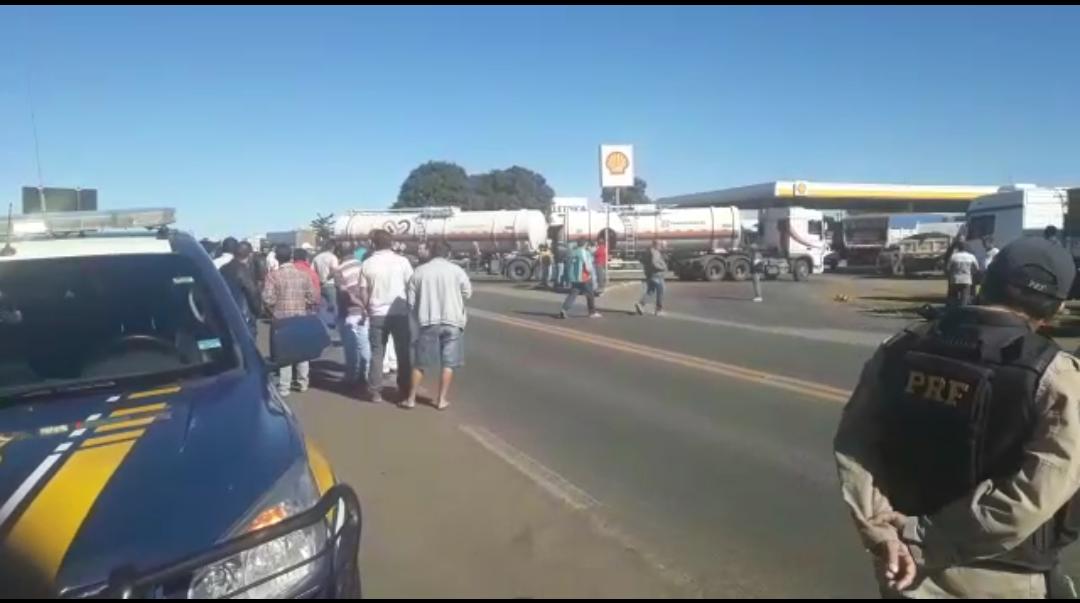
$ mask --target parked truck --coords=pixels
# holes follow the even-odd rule
[[[756,233],[743,231],[738,207],[667,208],[650,205],[637,205],[603,210],[572,210],[552,215],[551,237],[556,241],[612,241],[612,257],[618,260],[632,260],[657,240],[669,261],[669,268],[681,279],[714,281],[723,279],[744,280],[751,275],[750,242],[756,240],[761,250],[766,278],[775,278],[782,274],[792,274],[797,281],[823,269],[823,259],[827,246],[822,233],[823,219],[820,211],[801,208],[772,208],[761,210]]]
[[[448,244],[455,259],[466,260],[474,266],[481,266],[494,274],[504,274],[513,280],[527,280],[536,271],[537,251],[548,240],[548,220],[542,212],[533,210],[465,211],[455,207],[434,207],[409,210],[354,210],[336,219],[333,232],[336,240],[367,240],[372,230],[381,229],[388,231],[406,254],[415,256],[421,243],[440,241]]]

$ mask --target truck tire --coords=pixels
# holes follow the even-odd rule
[[[731,261],[729,265],[729,277],[732,281],[739,282],[743,282],[749,278],[752,270],[750,260],[746,258],[740,257]]]
[[[688,267],[681,267],[676,269],[675,273],[677,277],[680,281],[689,281],[696,280],[696,276],[693,270]]]
[[[706,263],[704,267],[704,277],[706,281],[713,282],[722,280],[727,275],[727,268],[725,262],[718,258],[714,258]]]
[[[792,266],[792,273],[795,281],[803,281],[807,280],[812,272],[812,267],[810,261],[804,258],[802,259],[795,260]]]
[[[528,280],[531,276],[534,269],[528,260],[518,258],[509,262],[506,267],[506,275],[508,279],[514,282],[520,282]]]

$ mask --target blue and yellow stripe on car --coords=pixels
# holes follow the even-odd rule
[[[4,539],[6,550],[24,561],[44,579],[52,582],[61,568],[64,558],[95,502],[136,444],[154,421],[167,416],[168,403],[158,403],[117,408],[104,417],[102,413],[92,414],[67,437],[27,478],[4,505],[0,523],[13,522]],[[177,392],[180,388],[174,387],[127,395],[128,401]],[[26,498],[30,500],[21,514],[15,514]]]

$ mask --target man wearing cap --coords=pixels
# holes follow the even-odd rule
[[[1071,256],[1062,247],[1038,237],[1025,237],[1003,248],[987,270],[979,305],[949,308],[939,317],[913,325],[886,341],[864,367],[862,376],[844,411],[834,443],[842,495],[866,549],[873,555],[882,596],[913,598],[1046,598],[1073,595],[1072,582],[1059,570],[1059,553],[1078,536],[1080,509],[1073,500],[1080,485],[1080,362],[1036,331],[1059,311],[1076,274]]]

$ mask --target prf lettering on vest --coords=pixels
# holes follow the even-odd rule
[[[929,375],[920,371],[910,370],[905,391],[909,394],[918,395],[923,398],[943,403],[952,406],[956,405],[970,389],[970,384],[960,381],[948,379],[935,375]]]

